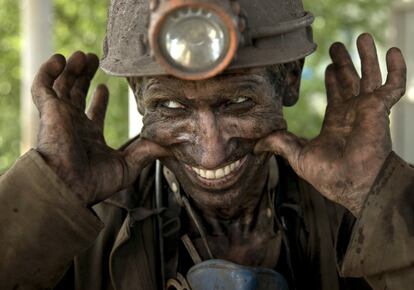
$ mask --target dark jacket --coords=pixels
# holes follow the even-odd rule
[[[154,166],[147,167],[141,174],[134,189],[124,190],[108,200],[97,205],[91,210],[84,206],[45,163],[37,152],[32,150],[18,160],[16,164],[0,178],[0,289],[74,289],[78,290],[125,289],[155,290],[159,289],[159,256],[157,245],[156,217],[158,213],[154,208]],[[286,233],[290,251],[283,250],[291,261],[297,289],[341,290],[346,289],[370,289],[365,282],[366,280],[374,290],[414,290],[414,183],[414,169],[392,153],[387,160],[366,201],[359,217],[355,219],[343,208],[326,200],[308,184],[295,176],[288,166],[281,164],[279,188],[283,200],[279,202],[278,211],[285,221]]]

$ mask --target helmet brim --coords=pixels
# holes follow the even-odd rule
[[[304,37],[303,33],[309,33],[303,30],[279,36],[275,39],[267,40],[252,46],[241,47],[238,51],[236,57],[230,65],[224,71],[245,68],[267,66],[289,62],[304,58],[314,52],[318,46],[308,37]],[[159,64],[149,55],[142,55],[141,57],[132,59],[125,58],[121,59],[112,57],[109,53],[106,57],[101,60],[101,69],[111,75],[127,77],[136,77],[164,75],[168,74],[163,67]]]

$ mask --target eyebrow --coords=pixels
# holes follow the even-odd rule
[[[262,75],[256,74],[252,75],[238,74],[227,74],[220,77],[220,81],[225,81],[229,84],[213,93],[219,98],[226,96],[238,94],[238,93],[247,91],[253,93],[258,92],[258,87],[268,80]],[[160,102],[160,101],[171,100],[173,98],[185,104],[191,102],[177,90],[171,89],[171,87],[163,81],[156,78],[147,80],[149,81],[145,86],[145,94],[144,103],[146,106],[150,106]]]

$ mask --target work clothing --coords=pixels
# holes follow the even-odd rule
[[[150,290],[160,289],[159,257],[156,221],[159,214],[164,214],[154,207],[154,165],[146,167],[140,175],[134,187],[122,191],[90,209],[77,198],[48,166],[34,149],[19,159],[13,167],[0,178],[0,289],[28,289],[125,290],[129,289]],[[359,217],[355,219],[342,207],[327,200],[305,181],[297,177],[286,163],[279,159],[279,181],[277,187],[281,200],[276,208],[283,223],[283,230],[290,249],[282,247],[281,260],[291,264],[292,273],[296,289],[341,290],[345,289],[404,290],[414,290],[414,169],[391,152],[365,202]],[[167,189],[171,186],[171,178],[165,181]],[[290,273],[281,273],[286,277]]]

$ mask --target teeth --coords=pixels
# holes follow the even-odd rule
[[[233,172],[236,168],[238,168],[241,163],[241,161],[239,160],[226,166],[222,168],[220,168],[216,170],[205,170],[194,167],[191,167],[192,169],[195,173],[203,178],[210,179],[219,179],[224,177],[228,175]]]
[[[215,174],[215,178],[218,179],[224,177],[224,169],[219,169],[217,170],[216,170]]]
[[[209,179],[214,179],[215,177],[215,172],[210,170],[206,170],[206,178]]]

